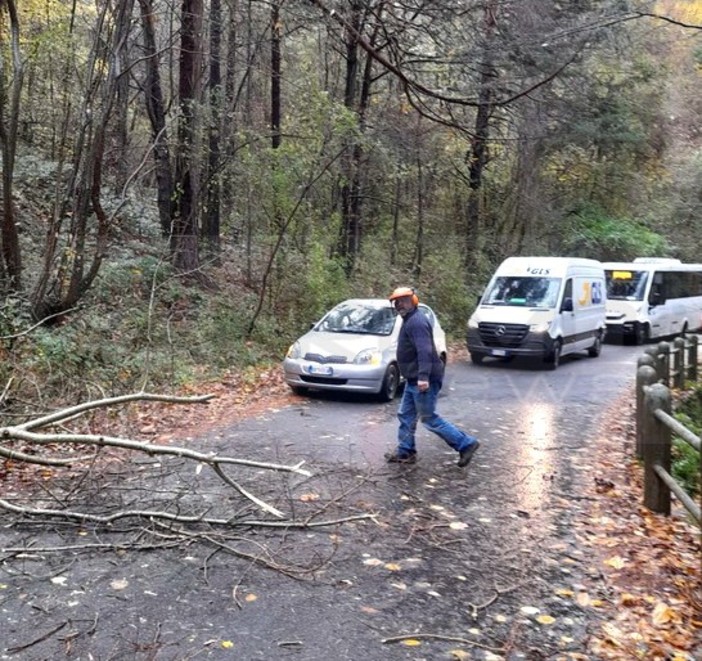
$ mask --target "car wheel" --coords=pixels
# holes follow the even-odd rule
[[[383,401],[387,402],[393,400],[397,394],[399,383],[399,371],[396,364],[391,364],[387,368],[379,394],[379,398]]]
[[[601,352],[602,346],[602,337],[601,333],[598,333],[592,346],[588,350],[588,355],[593,358],[595,358],[599,356]]]
[[[470,356],[472,363],[477,364],[475,365],[481,364],[484,358],[485,358],[485,354],[478,352],[472,352],[471,351]]]
[[[562,348],[562,344],[560,340],[556,340],[550,353],[545,360],[548,369],[552,370],[556,370],[560,363],[561,354]]]

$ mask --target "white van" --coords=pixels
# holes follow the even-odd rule
[[[649,340],[702,330],[702,264],[683,264],[680,260],[663,258],[637,258],[632,262],[608,262],[603,264],[607,287],[607,334],[609,338],[641,344]]]
[[[489,356],[507,360],[517,356],[541,358],[552,370],[559,366],[560,356],[586,350],[591,357],[599,356],[606,329],[606,294],[604,270],[600,262],[590,259],[563,257],[509,257],[501,264],[491,279],[475,311],[469,319],[467,329],[467,345],[472,361],[477,364]]]

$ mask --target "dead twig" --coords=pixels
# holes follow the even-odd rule
[[[420,639],[439,640],[458,643],[480,648],[494,653],[501,654],[505,652],[505,648],[489,646],[476,641],[457,636],[452,636],[428,633],[416,633],[381,639],[381,643],[386,644],[401,642],[405,640]]]
[[[26,644],[18,646],[11,647],[7,649],[7,653],[13,654],[24,651],[33,646],[40,643],[49,638],[65,627],[68,623],[68,621],[64,621],[53,629],[34,640]]]

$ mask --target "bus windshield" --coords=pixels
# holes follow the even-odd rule
[[[607,298],[615,300],[643,301],[648,277],[648,272],[644,271],[624,270],[605,270],[606,283],[607,287]]]
[[[557,278],[535,277],[498,277],[482,299],[482,304],[492,305],[520,306],[550,308],[555,307],[558,299],[559,289],[561,280]]]

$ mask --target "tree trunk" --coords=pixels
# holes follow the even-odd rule
[[[479,101],[476,115],[474,133],[468,158],[469,164],[469,195],[467,207],[466,252],[468,262],[472,262],[472,257],[476,257],[482,252],[482,216],[483,212],[482,201],[483,171],[489,159],[488,142],[490,135],[490,122],[493,110],[494,91],[495,79],[498,75],[493,64],[490,46],[493,41],[496,24],[497,0],[490,0],[485,9],[484,22],[485,46],[480,67],[479,89],[478,96]]]
[[[13,202],[13,182],[15,158],[20,110],[20,98],[23,81],[23,66],[20,50],[20,34],[18,17],[14,0],[8,0],[5,4],[10,21],[10,51],[12,55],[12,81],[10,87],[9,108],[5,93],[7,76],[4,67],[4,57],[0,54],[0,146],[2,150],[2,216],[0,220],[0,246],[2,250],[2,258],[0,262],[0,291],[21,290],[22,281],[22,261]],[[3,33],[0,30],[0,48],[4,49],[1,38]],[[0,4],[0,21],[2,18],[2,4]]]
[[[280,13],[280,5],[278,0],[274,0],[271,6],[271,141],[273,149],[277,149],[281,143],[281,36]]]
[[[207,167],[208,173],[206,179],[207,190],[206,197],[206,207],[203,214],[202,231],[207,251],[216,259],[220,249],[220,232],[221,152],[220,148],[221,132],[221,119],[223,100],[223,94],[221,76],[221,45],[222,21],[221,0],[211,0],[210,11],[209,95],[210,107],[208,138],[209,149]]]
[[[131,17],[134,0],[125,0],[118,4],[112,21],[107,17],[108,5],[104,5],[102,13],[98,16],[85,81],[83,104],[80,114],[82,124],[76,134],[73,151],[73,167],[64,198],[59,201],[45,252],[44,271],[32,296],[34,316],[38,318],[72,308],[89,288],[97,275],[107,250],[110,221],[101,205],[102,172],[106,139],[121,76],[129,74],[119,66],[123,60],[121,50],[127,48]],[[71,218],[64,248],[55,274],[50,273],[57,253],[62,217]],[[108,24],[113,31],[109,42],[105,35]],[[92,226],[93,217],[97,218],[97,226]],[[103,63],[108,65],[105,72]]]
[[[170,159],[166,121],[166,112],[159,71],[159,60],[154,27],[154,12],[152,0],[139,0],[144,41],[146,75],[144,89],[145,101],[153,138],[153,153],[157,191],[157,203],[162,235],[166,237],[170,236],[173,211],[173,176]]]
[[[183,0],[181,19],[181,44],[179,78],[179,87],[180,111],[176,165],[176,196],[171,239],[171,253],[173,265],[178,272],[195,274],[199,269],[197,208],[195,167],[197,158],[195,153],[196,135],[195,131],[197,92],[199,84],[199,56],[202,46],[202,31],[203,4],[202,0]]]

